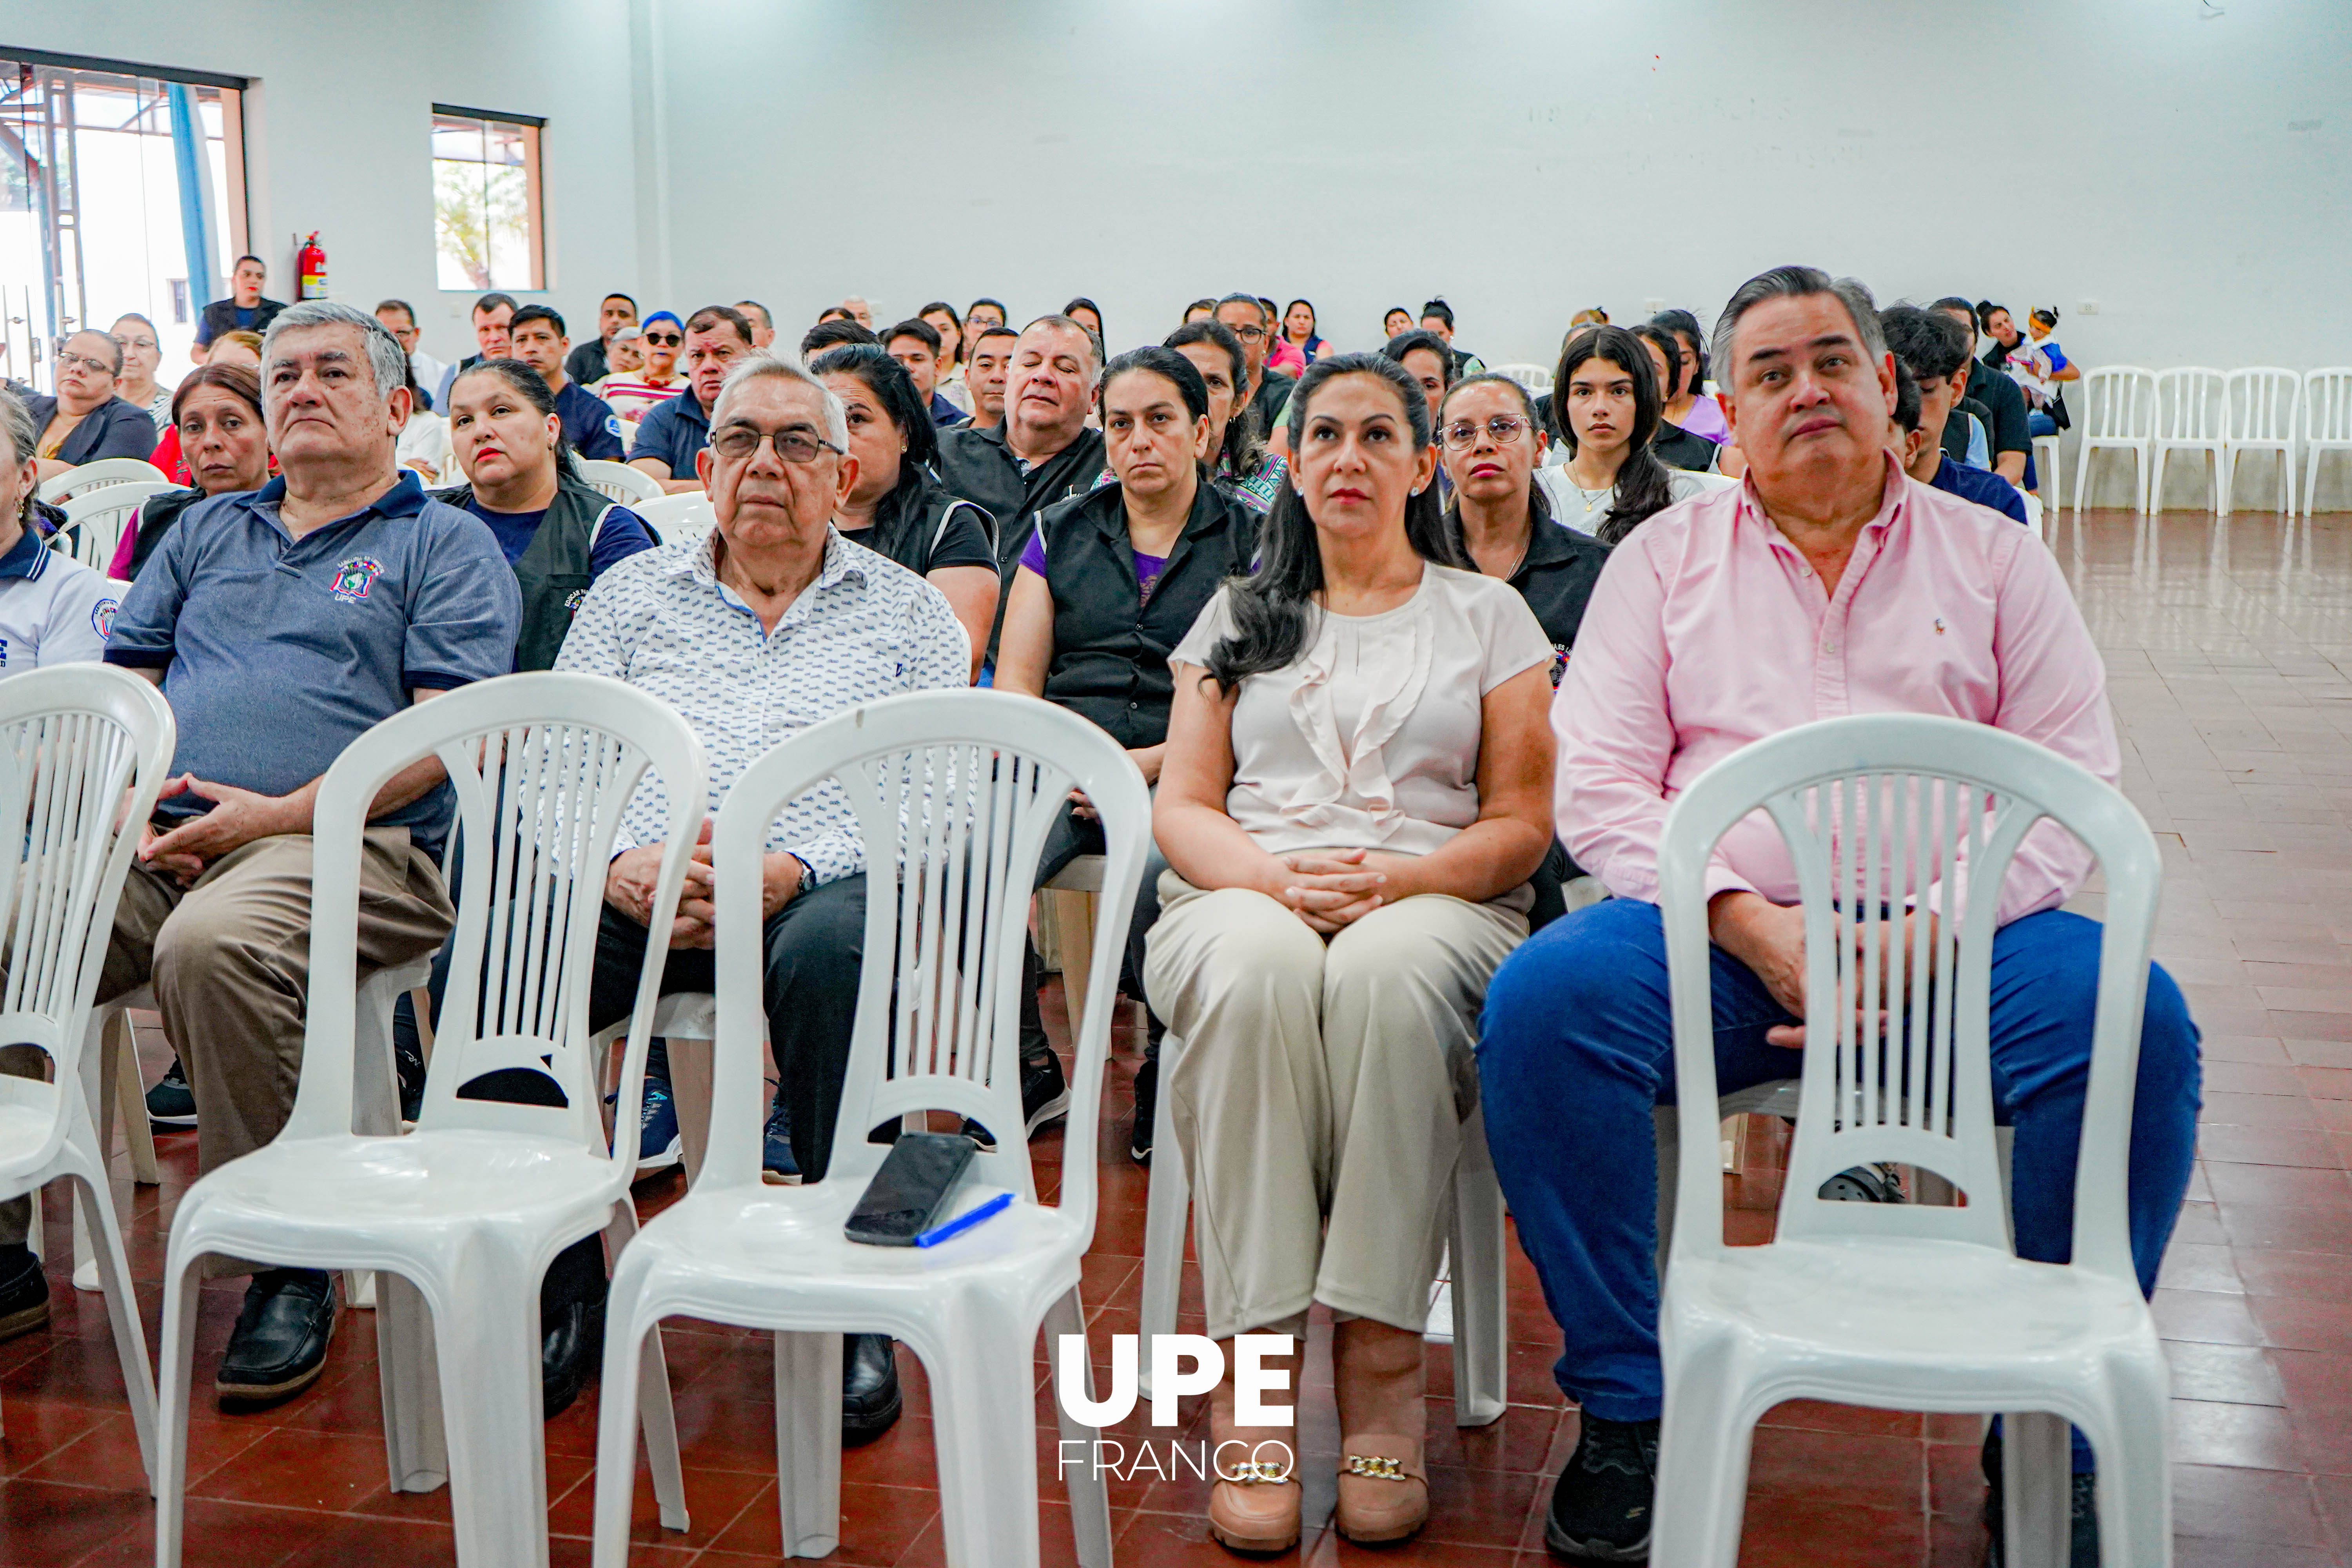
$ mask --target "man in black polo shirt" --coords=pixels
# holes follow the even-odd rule
[[[1251,394],[1246,405],[1257,415],[1260,435],[1273,437],[1296,381],[1292,376],[1265,369],[1272,342],[1273,323],[1260,300],[1247,293],[1234,292],[1223,297],[1214,307],[1215,319],[1233,331],[1242,343]]]
[[[1073,319],[1057,313],[1034,320],[1019,334],[1006,382],[1003,419],[991,427],[968,426],[940,431],[938,471],[948,489],[990,512],[996,530],[995,545],[1000,569],[1008,589],[1040,510],[1094,487],[1105,473],[1104,437],[1085,424],[1100,369],[1095,337]],[[992,668],[1006,601],[1001,595],[988,647]]]
[[[731,307],[713,304],[696,311],[686,322],[681,363],[688,374],[688,389],[646,412],[626,461],[656,478],[670,494],[702,489],[694,460],[708,444],[710,412],[730,365],[753,351],[753,329],[748,319]]]
[[[605,296],[600,304],[598,337],[572,350],[563,366],[568,378],[584,386],[600,380],[610,373],[609,346],[621,327],[636,323],[638,309],[635,300],[627,294],[615,292]]]
[[[562,421],[564,441],[583,459],[619,461],[624,457],[619,421],[607,404],[568,377],[565,359],[570,346],[562,317],[551,307],[533,303],[514,313],[509,331],[511,355],[539,372],[555,396],[557,411]]]

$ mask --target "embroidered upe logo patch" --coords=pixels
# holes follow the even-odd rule
[[[367,597],[373,583],[384,569],[380,562],[369,557],[354,557],[339,564],[329,586],[331,596],[347,603],[356,603]]]
[[[91,615],[91,623],[96,633],[102,638],[110,637],[118,609],[118,601],[111,599],[101,599],[94,605]]]

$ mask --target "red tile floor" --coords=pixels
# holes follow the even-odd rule
[[[2287,531],[2276,519],[2173,514],[2153,528],[2120,513],[2065,521],[2055,542],[2106,657],[2125,752],[2125,785],[2164,843],[2170,872],[2158,954],[2187,987],[2207,1037],[2202,1157],[2156,1300],[2174,1370],[2175,1493],[2181,1568],[2309,1568],[2352,1563],[2352,517]],[[446,1494],[395,1497],[385,1490],[371,1320],[347,1312],[320,1384],[264,1415],[222,1416],[200,1398],[189,1470],[190,1565],[449,1563]],[[1753,1564],[1977,1564],[1983,1550],[1974,1420],[1793,1405],[1773,1412],[1757,1436],[1744,1562]],[[102,1311],[54,1270],[55,1326],[0,1347],[0,1565],[134,1564],[152,1561],[151,1517]],[[1526,1260],[1513,1255],[1511,1407],[1494,1426],[1460,1433],[1452,1426],[1447,1354],[1432,1353],[1428,1408],[1434,1512],[1419,1542],[1374,1554],[1311,1531],[1305,1557],[1472,1566],[1541,1562],[1541,1506],[1577,1432],[1547,1373],[1558,1342]],[[657,1529],[641,1472],[637,1563],[749,1564],[778,1559],[768,1369],[761,1343],[746,1335],[686,1324],[667,1334],[695,1529],[681,1538]],[[887,1438],[845,1456],[843,1563],[928,1563],[944,1559],[923,1374],[908,1361],[908,1415]],[[1146,1175],[1114,1152],[1103,1162],[1104,1209],[1085,1285],[1100,1362],[1110,1332],[1135,1330]],[[1201,1482],[1142,1477],[1112,1485],[1120,1563],[1141,1565],[1232,1562],[1203,1532]],[[594,1391],[548,1428],[550,1520],[556,1563],[586,1563]],[[193,1139],[169,1138],[161,1190],[116,1182],[150,1334],[159,1313],[163,1237],[193,1167]],[[1327,1477],[1337,1441],[1327,1371],[1305,1393],[1302,1447]],[[1136,1039],[1124,1036],[1103,1121],[1107,1149],[1122,1150]],[[1759,1240],[1769,1229],[1769,1172],[1737,1182],[1738,1230]],[[1068,1560],[1067,1517],[1043,1436],[1047,1559]],[[227,1287],[207,1292],[199,1347],[216,1354],[237,1301]],[[1056,1180],[1060,1141],[1050,1134],[1035,1146],[1044,1184]],[[674,1174],[640,1190],[649,1207],[676,1195]],[[1309,1490],[1310,1510],[1328,1511],[1328,1479]],[[52,1200],[50,1234],[63,1242],[62,1207]]]

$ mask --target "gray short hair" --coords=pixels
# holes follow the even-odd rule
[[[824,407],[827,439],[838,449],[845,452],[848,439],[845,408],[842,401],[795,356],[770,349],[753,351],[739,358],[729,371],[710,411],[710,424],[716,427],[730,397],[753,382],[776,378],[807,386],[819,393]]]
[[[8,467],[18,468],[36,454],[39,433],[26,405],[16,393],[5,386],[0,386],[0,438],[5,438],[9,447]],[[19,523],[29,521],[38,489],[36,485],[28,489],[20,504]]]
[[[386,395],[408,383],[407,353],[381,321],[349,305],[331,300],[308,300],[289,306],[272,320],[262,342],[262,384],[266,393],[269,384],[268,366],[272,347],[286,331],[335,325],[352,327],[362,334],[379,395]]]
[[[1821,268],[1794,265],[1774,268],[1746,281],[1732,296],[1717,321],[1710,347],[1715,372],[1727,394],[1737,388],[1738,365],[1733,353],[1738,320],[1748,310],[1769,300],[1827,294],[1835,296],[1848,311],[1864,349],[1876,363],[1888,353],[1875,300],[1866,285],[1853,278],[1833,279]]]

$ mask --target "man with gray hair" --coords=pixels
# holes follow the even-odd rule
[[[99,995],[102,1001],[149,981],[196,1100],[199,1170],[205,1173],[271,1142],[290,1114],[302,1054],[311,902],[312,808],[322,774],[362,731],[416,701],[511,668],[520,597],[494,536],[479,519],[431,499],[394,454],[410,405],[404,350],[379,321],[342,304],[313,300],[277,314],[262,345],[263,419],[281,474],[257,491],[220,495],[192,506],[150,557],[116,616],[104,658],[161,685],[178,720],[173,768],[122,892]],[[361,974],[433,953],[454,919],[437,864],[453,805],[439,763],[428,760],[404,771],[377,799],[364,840],[358,935]],[[281,1402],[316,1380],[331,1333],[336,1299],[327,1273],[268,1268],[255,1274],[215,1383],[223,1400],[249,1406]],[[253,1266],[218,1258],[224,1272],[251,1272]]]
[[[2054,559],[2032,534],[1997,513],[1907,477],[1886,448],[1898,384],[1874,303],[1861,284],[1790,266],[1743,284],[1718,320],[1713,347],[1733,437],[1749,458],[1743,484],[1685,500],[1651,518],[1614,550],[1597,584],[1553,711],[1558,747],[1556,823],[1567,850],[1617,896],[1555,921],[1506,960],[1487,988],[1480,1057],[1482,1096],[1497,1173],[1566,1343],[1554,1376],[1581,1408],[1580,1435],[1549,1507],[1547,1543],[1575,1560],[1625,1563],[1648,1556],[1661,1404],[1653,1110],[1673,1089],[1672,1017],[1659,897],[1659,847],[1670,804],[1709,767],[1759,739],[1837,714],[1938,713],[2022,735],[2114,783],[2120,764],[2100,658]],[[1974,890],[1996,900],[1990,1024],[1993,1093],[2016,1133],[2011,1200],[2017,1254],[2062,1262],[2071,1248],[2074,1177],[2098,989],[2100,925],[2060,907],[2084,885],[2091,860],[2073,837],[2048,823],[2027,837],[1999,885]],[[1775,830],[1755,818],[1724,837],[1706,872],[1717,1086],[1728,1092],[1801,1072],[1807,962],[1798,883]],[[2172,979],[2150,969],[2129,1148],[2128,1236],[2141,1289],[2150,1291],[2193,1168],[2199,1033]],[[2074,1563],[2096,1563],[2089,1453],[2077,1438]]]
[[[709,438],[694,461],[717,520],[710,534],[633,556],[604,574],[579,609],[554,668],[604,675],[645,689],[676,708],[694,729],[709,760],[709,804],[715,814],[741,773],[776,744],[830,715],[895,693],[965,686],[970,644],[945,595],[919,576],[842,536],[830,522],[857,479],[843,404],[793,358],[751,350],[731,367],[712,407]],[[762,864],[767,1029],[781,1083],[768,1123],[764,1164],[772,1181],[820,1176],[828,1163],[853,1030],[862,958],[867,858],[856,818],[838,788],[826,786],[789,802],[772,826]],[[712,881],[707,849],[698,853],[670,930],[647,931],[666,809],[663,782],[648,779],[627,808],[609,874],[590,1005],[591,1026],[602,1027],[630,1011],[646,943],[657,938],[669,946],[663,991],[713,991]],[[845,1429],[855,1437],[879,1434],[899,1413],[898,1384],[887,1337],[854,1335],[845,1363]],[[664,1058],[649,1065],[641,1148],[658,1154],[677,1137]]]

